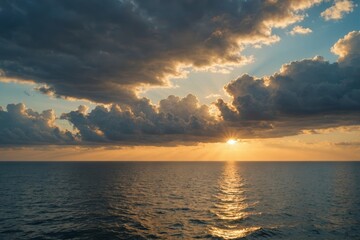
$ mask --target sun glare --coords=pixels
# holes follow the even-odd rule
[[[233,145],[237,143],[237,140],[233,139],[229,139],[227,142],[227,144]]]

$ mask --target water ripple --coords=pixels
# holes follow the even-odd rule
[[[76,240],[89,239],[287,239],[360,239],[360,163],[354,163],[201,163],[143,163],[0,163],[0,239],[72,239]]]
[[[224,239],[236,239],[243,238],[261,229],[259,226],[247,226],[247,220],[253,215],[259,214],[249,211],[249,209],[254,207],[258,202],[248,198],[246,186],[243,179],[237,171],[237,169],[234,163],[229,163],[225,165],[223,174],[219,181],[219,185],[217,193],[214,197],[215,201],[212,211],[218,219],[214,221],[214,226],[210,227],[209,231],[212,236]]]

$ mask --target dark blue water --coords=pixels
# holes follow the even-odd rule
[[[295,163],[191,162],[143,162],[131,163],[127,162],[105,163],[58,163],[0,163],[0,239],[195,239],[360,239],[360,163]]]

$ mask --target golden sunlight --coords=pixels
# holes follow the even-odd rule
[[[237,143],[238,141],[235,139],[229,139],[228,141],[227,139],[227,144],[233,145]]]

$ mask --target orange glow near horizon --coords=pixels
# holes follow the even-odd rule
[[[307,142],[313,139],[303,136],[303,141],[299,141],[299,137],[293,137],[270,139],[234,140],[237,138],[229,138],[221,143],[201,143],[191,146],[174,146],[170,147],[158,146],[138,146],[134,147],[124,146],[114,146],[102,147],[98,146],[80,147],[67,146],[61,147],[56,146],[44,148],[40,147],[16,148],[0,149],[0,161],[96,161],[215,161],[293,161],[314,160],[319,161],[360,160],[360,147],[348,145],[343,146],[320,140],[317,135],[317,141]],[[231,139],[237,142],[234,144],[227,142]]]

